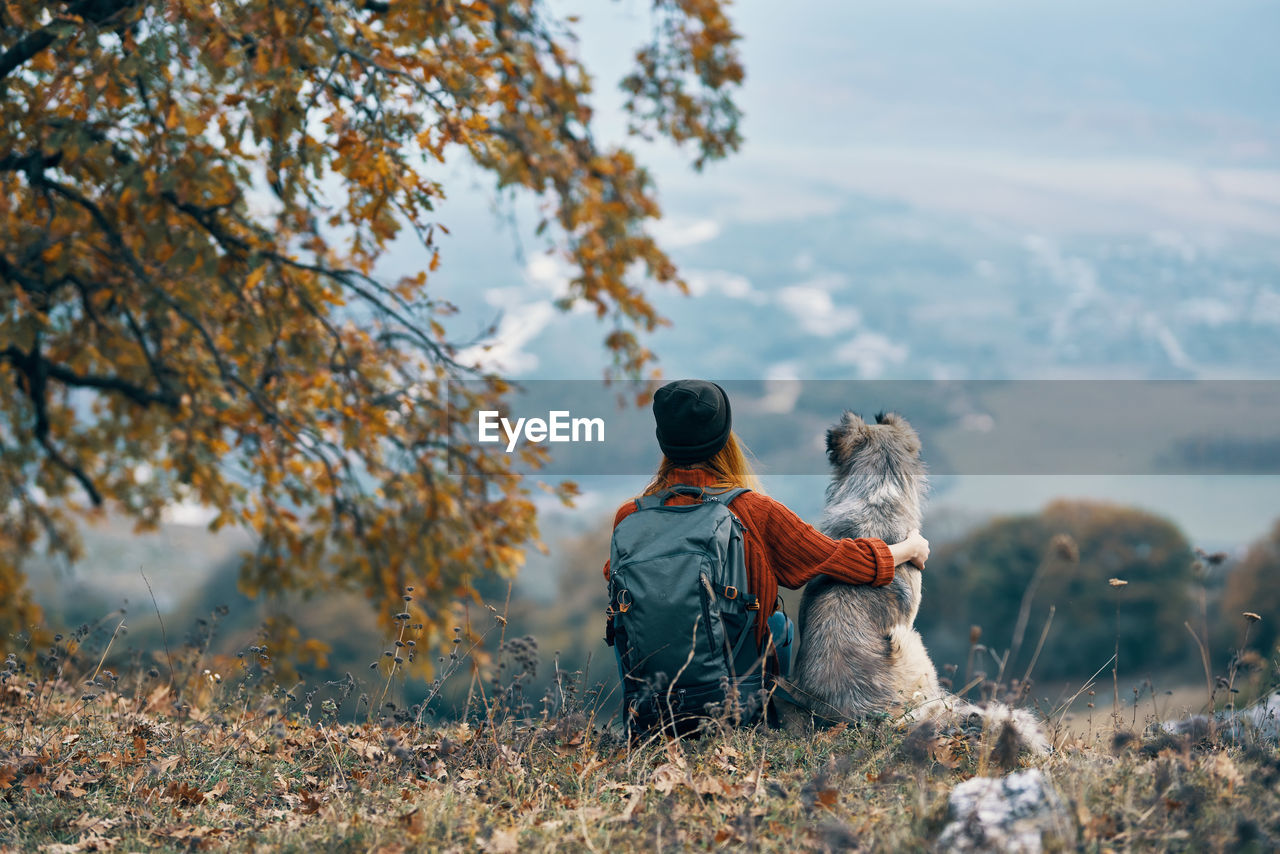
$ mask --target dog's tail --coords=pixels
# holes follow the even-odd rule
[[[1053,749],[1043,723],[1032,712],[993,701],[979,706],[944,691],[940,696],[910,709],[900,718],[917,727],[926,725],[942,729],[950,728],[977,733],[1001,733],[1007,726],[1016,738],[1017,747],[1039,757],[1047,756]],[[819,722],[833,723],[850,719],[834,707],[807,693],[792,683],[780,680],[774,696],[784,729],[798,732]]]
[[[950,694],[946,694],[937,701],[924,705],[911,713],[911,717],[918,722],[931,721],[933,725],[941,727],[952,726],[962,730],[989,733],[999,733],[1007,726],[1015,736],[1019,747],[1037,756],[1045,756],[1051,752],[1052,746],[1043,724],[1035,715],[1026,709],[1012,708],[995,700],[980,706]]]

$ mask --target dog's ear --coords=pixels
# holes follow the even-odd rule
[[[842,441],[842,437],[844,433],[843,424],[828,429],[826,436],[826,445],[829,462],[834,466],[839,466],[842,456],[841,447]]]
[[[827,431],[827,446],[828,458],[832,465],[839,466],[849,458],[856,447],[865,439],[866,425],[861,416],[850,410],[846,410],[840,422]]]
[[[876,418],[877,424],[887,427],[894,431],[909,451],[918,458],[921,448],[921,444],[918,435],[907,419],[895,412],[890,411],[877,414]]]

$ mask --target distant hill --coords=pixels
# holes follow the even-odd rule
[[[151,613],[154,609],[143,573],[149,581],[161,613],[171,613],[206,581],[216,568],[233,560],[252,545],[246,533],[226,527],[215,534],[202,525],[164,524],[155,532],[136,534],[130,521],[109,515],[101,521],[85,524],[81,529],[84,545],[84,559],[69,567],[37,555],[27,565],[29,583],[37,602],[44,608],[49,625],[65,627],[100,618],[102,614],[127,603],[130,613],[138,616]]]

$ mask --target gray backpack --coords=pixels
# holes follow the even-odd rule
[[[693,486],[674,486],[665,492],[636,499],[636,509],[615,527],[611,544],[607,641],[617,649],[624,677],[624,704],[631,729],[643,731],[662,723],[687,732],[698,718],[725,712],[741,723],[757,720],[762,708],[762,654],[754,639],[758,599],[748,592],[741,523],[727,507],[745,488],[715,493]],[[700,504],[664,506],[664,502],[677,492],[702,498]]]

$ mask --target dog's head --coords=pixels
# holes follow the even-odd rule
[[[840,422],[827,431],[827,448],[829,460],[838,475],[860,474],[871,476],[906,475],[919,474],[923,468],[920,459],[921,443],[916,432],[905,418],[894,412],[882,412],[876,415],[874,424],[867,423],[857,413],[846,410]]]

